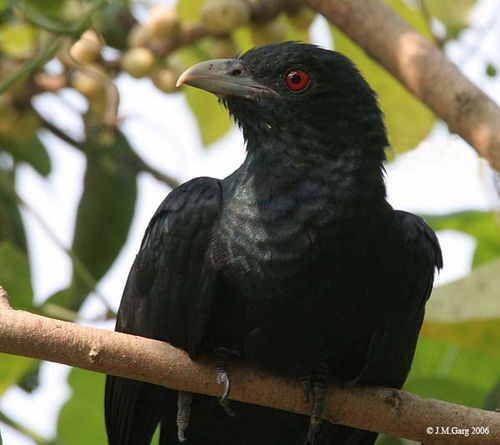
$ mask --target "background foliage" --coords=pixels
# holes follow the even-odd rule
[[[141,24],[133,1],[75,0],[0,0],[0,283],[10,291],[13,307],[75,321],[83,303],[115,261],[128,235],[136,206],[138,173],[147,173],[173,187],[176,181],[158,171],[139,156],[120,130],[118,95],[114,80],[123,70],[134,77],[149,77],[158,89],[158,94],[172,94],[175,90],[175,79],[183,68],[202,59],[231,56],[255,45],[286,40],[308,41],[308,29],[315,17],[311,11],[299,8],[295,2],[230,0],[179,0],[175,10],[155,7]],[[489,409],[497,408],[500,398],[500,301],[500,253],[499,218],[493,211],[470,211],[425,217],[436,230],[453,229],[473,236],[477,241],[471,274],[463,279],[436,289],[429,305],[428,314],[407,389],[421,395]],[[86,157],[86,166],[81,199],[77,210],[73,241],[69,248],[61,246],[71,258],[73,266],[71,284],[37,305],[33,301],[28,243],[22,213],[34,210],[16,192],[16,182],[19,166],[28,164],[43,178],[51,174],[51,159],[38,133],[43,129],[64,140]],[[331,31],[335,46],[354,60],[377,92],[384,112],[392,143],[390,158],[416,147],[434,126],[437,118],[333,25]],[[0,412],[0,420],[31,438],[36,444],[105,444],[102,407],[103,376],[73,368],[67,380],[72,394],[59,413],[56,438],[44,438]],[[457,38],[469,25],[469,14],[475,0],[434,0],[418,1],[386,0],[388,4],[424,35],[442,47]],[[84,140],[75,140],[58,127],[51,116],[41,114],[33,104],[37,96],[50,91],[54,100],[61,100],[60,92],[67,88],[75,89],[86,98],[88,107],[80,117],[86,133]],[[201,138],[207,149],[229,131],[232,125],[225,111],[208,95],[193,88],[183,92],[197,122]],[[15,385],[29,392],[37,389],[39,361],[2,354],[0,370],[0,395]],[[379,444],[403,444],[398,438],[380,437]],[[489,63],[484,68],[490,77],[496,75],[495,64]],[[100,318],[114,318],[114,312],[109,308]],[[217,21],[228,8],[232,13]]]

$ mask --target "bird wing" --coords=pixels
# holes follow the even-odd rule
[[[220,181],[212,178],[197,178],[180,186],[170,193],[157,210],[148,226],[139,251],[128,277],[117,318],[116,331],[166,341],[185,350],[194,358],[197,353],[208,319],[212,301],[216,274],[208,253],[209,247],[222,205],[222,190]],[[159,386],[108,375],[106,382],[105,401],[106,426],[110,445],[137,445],[148,444],[163,413],[175,409],[176,393]]]
[[[403,311],[399,320],[393,319],[389,326],[385,326],[381,331],[375,331],[369,343],[364,367],[358,376],[356,381],[393,387],[401,387],[407,377],[413,358],[414,351],[424,314],[424,307],[431,294],[436,269],[441,269],[443,265],[441,250],[436,235],[423,219],[411,213],[397,210],[395,212],[399,220],[404,245],[402,262],[403,266],[399,293],[397,295],[399,311]],[[394,357],[399,357],[396,363]]]
[[[195,358],[209,315],[215,279],[215,271],[206,253],[212,237],[213,230],[219,216],[222,203],[222,190],[220,181],[212,178],[197,178],[182,185],[169,194],[160,206],[150,222],[143,239],[140,250],[131,269],[118,313],[116,330],[166,341],[185,350]]]
[[[434,273],[436,269],[439,270],[443,268],[443,261],[440,246],[436,235],[423,219],[411,213],[399,210],[395,212],[398,215],[405,238],[406,244],[410,246],[410,251],[414,252],[414,274],[410,279],[416,282],[415,295],[424,305],[430,296],[434,279]]]

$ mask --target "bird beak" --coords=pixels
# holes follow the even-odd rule
[[[185,84],[202,89],[220,96],[235,96],[247,98],[253,98],[264,95],[278,95],[278,93],[270,88],[261,84],[252,78],[239,59],[216,59],[206,61],[192,66],[182,73],[178,79],[176,85],[178,87]]]

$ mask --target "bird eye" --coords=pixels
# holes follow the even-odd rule
[[[292,69],[287,73],[286,78],[286,84],[289,90],[293,92],[299,92],[304,90],[309,84],[310,78],[308,73],[300,69]]]

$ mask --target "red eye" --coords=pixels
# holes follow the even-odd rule
[[[309,84],[310,78],[308,73],[302,70],[298,69],[290,70],[286,76],[286,84],[289,89],[294,92],[299,92],[305,89]]]

